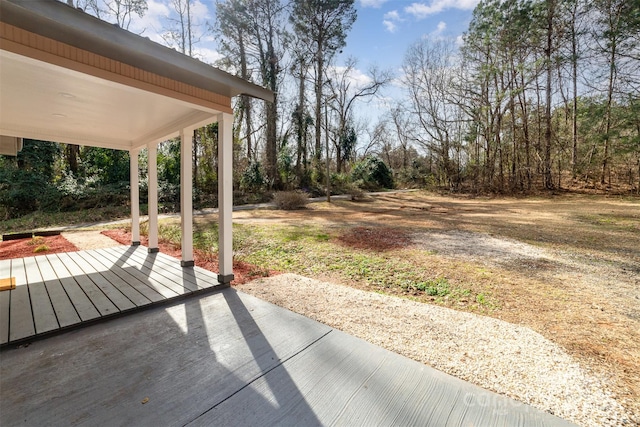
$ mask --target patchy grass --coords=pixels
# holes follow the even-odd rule
[[[363,234],[361,228],[335,227],[329,229],[312,224],[290,225],[239,224],[235,222],[233,232],[234,259],[253,266],[255,271],[249,273],[254,277],[261,277],[270,270],[300,274],[346,284],[356,287],[448,306],[465,307],[470,310],[485,312],[499,307],[499,301],[491,297],[488,288],[480,283],[470,287],[464,280],[448,278],[438,274],[429,264],[433,260],[431,251],[407,248],[409,241],[406,231],[390,229]],[[198,250],[217,255],[218,229],[216,221],[198,221],[194,226],[194,246]],[[159,223],[159,233],[162,240],[180,246],[180,226],[174,223]],[[402,242],[402,247],[397,247],[397,242]],[[388,245],[392,245],[395,249],[390,251]],[[345,244],[345,235],[347,241],[354,244]],[[365,238],[354,238],[359,234]],[[144,235],[146,227],[141,227]]]

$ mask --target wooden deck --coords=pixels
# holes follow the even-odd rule
[[[0,292],[0,346],[16,344],[125,313],[172,301],[176,299],[197,293],[210,291],[219,286],[216,274],[199,268],[182,268],[178,260],[161,253],[148,254],[145,246],[130,247],[123,246],[104,249],[47,255],[0,261],[0,278],[16,277],[16,289]]]
[[[358,426],[568,426],[572,424],[534,408],[488,391],[294,313],[227,287],[212,294],[187,298],[175,304],[145,310],[33,342],[29,345],[2,349],[0,353],[0,425],[57,426],[259,426],[306,426],[329,425]]]
[[[381,425],[460,426],[572,426],[568,422],[524,404],[483,389],[289,311],[230,288],[218,286],[216,275],[198,268],[181,268],[177,260],[160,253],[148,254],[145,247],[122,247],[0,261],[0,274],[17,278],[16,289],[0,292],[0,329],[3,347],[0,353],[0,425],[94,426],[131,425],[225,426],[326,425],[364,426]]]

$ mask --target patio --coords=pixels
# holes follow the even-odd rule
[[[148,254],[145,247],[121,247],[10,260],[18,282],[15,290],[2,292],[2,331],[9,336],[0,354],[0,425],[420,425],[563,426],[572,424],[529,406],[478,387],[284,309],[226,287],[218,287],[216,275],[196,267],[192,269],[180,267],[176,260],[160,253]],[[6,272],[7,261],[3,261],[2,272]]]
[[[15,277],[16,289],[0,292],[0,345],[14,344],[48,335],[89,322],[97,321],[131,311],[165,303],[189,295],[211,291],[219,286],[217,275],[200,268],[182,268],[176,259],[161,253],[150,253],[142,246],[122,246],[96,250],[54,254],[0,261],[0,271],[3,277]]]

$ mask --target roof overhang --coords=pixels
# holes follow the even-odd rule
[[[272,92],[89,15],[56,0],[0,0],[0,135],[29,138],[121,149],[137,149],[149,143],[176,136],[181,129],[210,123],[218,113],[231,113],[231,97],[242,94],[270,101],[275,97]]]

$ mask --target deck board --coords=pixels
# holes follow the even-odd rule
[[[114,314],[120,311],[116,305],[109,299],[96,283],[93,282],[76,263],[73,258],[67,253],[56,254],[61,262],[73,277],[81,289],[94,306],[101,316],[106,316]]]
[[[121,317],[34,343],[30,346],[5,352],[0,367],[0,425],[184,425],[381,425],[459,426],[463,425],[541,427],[566,427],[572,424],[531,407],[483,389],[284,309],[230,288],[220,292],[196,298],[189,298],[169,307],[156,307],[133,316]]]
[[[114,265],[95,251],[83,251],[77,253],[98,272],[114,286],[124,295],[137,307],[144,306],[154,302],[144,295],[145,289],[142,289],[140,284],[136,282],[129,283],[121,279],[114,271],[109,269]]]
[[[104,275],[100,272],[89,262],[82,256],[82,252],[76,252],[67,254],[82,270],[91,280],[118,309],[120,311],[124,311],[132,309],[137,306],[121,291],[122,285],[118,286],[109,280],[113,280],[113,275]]]
[[[11,295],[9,291],[2,291],[0,294],[0,344],[4,344],[8,342],[9,338],[9,326],[10,304],[10,295]]]
[[[59,324],[46,287],[39,270],[36,257],[24,258],[24,263],[27,279],[32,312],[35,325],[35,330],[38,335],[44,333],[60,328]]]
[[[11,275],[16,278],[16,288],[10,291],[10,298],[9,341],[13,341],[35,335],[35,329],[26,277],[25,268],[23,259],[13,259],[11,263]]]
[[[104,257],[121,268],[116,271],[120,271],[148,287],[162,298],[155,299],[156,301],[165,298],[171,298],[179,295],[179,293],[175,291],[165,284],[152,280],[135,266],[130,264],[118,257],[118,254],[106,249],[103,249],[98,252]]]
[[[9,335],[9,322],[10,300],[10,291],[0,291],[0,344],[8,343]],[[5,260],[0,260],[0,278],[11,278],[11,262],[10,258]]]
[[[121,246],[113,248],[34,256],[0,262],[3,274],[14,276],[16,280],[16,289],[8,291],[0,299],[0,346],[5,347],[17,342],[26,341],[32,337],[40,338],[92,321],[109,318],[142,308],[146,308],[197,292],[218,287],[217,282],[201,280],[207,275],[199,268],[182,268],[178,260],[163,254],[148,254],[146,248]]]
[[[175,292],[179,294],[191,293],[200,289],[196,284],[183,278],[183,268],[178,269],[173,266],[173,268],[163,268],[165,264],[161,262],[162,256],[158,256],[158,253],[152,254],[144,254],[137,250],[130,258],[126,260],[126,264],[134,267],[138,269],[152,280],[158,283],[161,283],[170,288]]]
[[[86,321],[101,317],[100,314],[90,299],[85,293],[56,254],[46,256],[49,262],[70,300],[81,321]]]
[[[150,254],[137,250],[131,253],[129,257],[124,261],[125,265],[136,268],[155,283],[162,284],[168,287],[180,295],[187,294],[199,289],[195,284],[182,280],[179,274],[172,273],[176,270],[175,259],[172,268],[168,269],[163,269],[153,268],[156,264],[156,260],[163,257],[159,253]]]
[[[157,289],[154,285],[148,278],[141,274],[134,268],[129,268],[128,267],[116,264],[118,259],[114,257],[109,253],[103,250],[99,249],[92,252],[92,256],[101,262],[105,267],[114,266],[118,268],[111,268],[112,273],[119,277],[123,281],[130,285],[151,302],[157,302],[168,298],[161,293],[161,289]]]
[[[0,260],[0,279],[9,278],[11,277],[11,271],[10,273],[11,267],[11,260],[9,259],[3,259],[5,260]]]
[[[218,282],[217,278],[217,274],[211,272],[200,268],[195,269],[191,268],[185,268],[181,271],[183,279],[193,284],[200,289],[205,289],[212,286],[216,286]],[[166,268],[171,266],[171,258],[165,255],[160,253],[161,256],[158,256],[155,261],[155,265],[157,265]],[[134,256],[140,257],[142,255],[137,251]]]
[[[59,327],[63,328],[80,322],[81,320],[73,304],[64,289],[60,281],[57,277],[46,256],[39,256],[35,258],[41,274],[52,306],[56,316]]]

